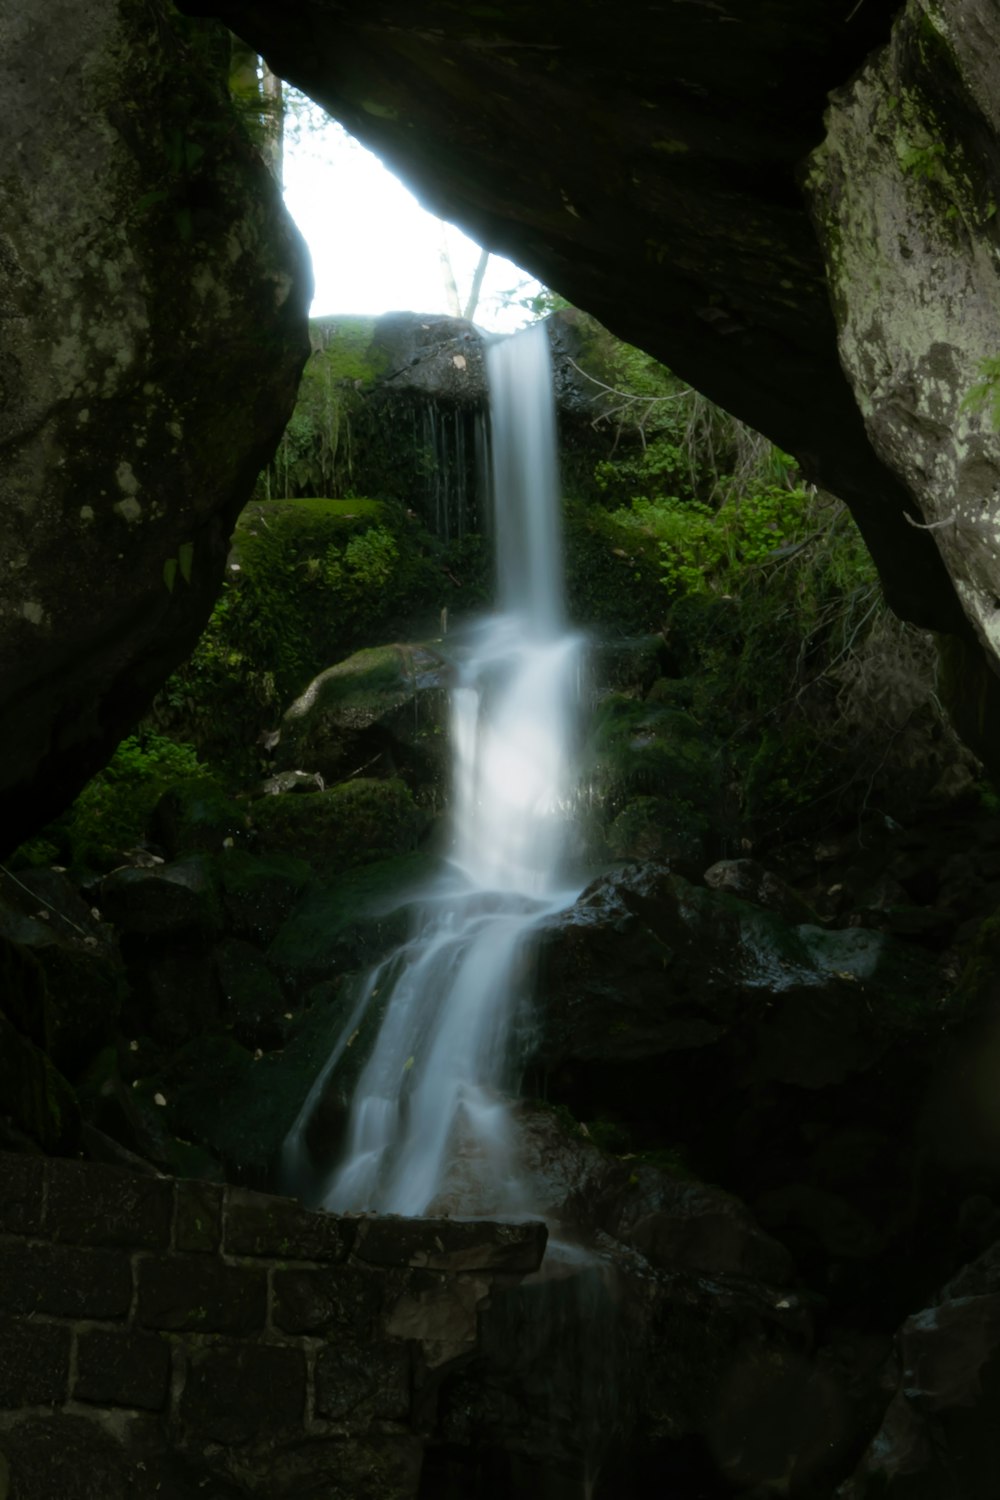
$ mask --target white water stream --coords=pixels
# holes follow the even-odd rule
[[[320,1192],[320,1205],[335,1211],[373,1210],[414,1215],[441,1210],[467,1214],[531,1213],[531,1193],[520,1174],[507,1099],[517,1082],[516,1033],[530,999],[530,939],[542,918],[569,905],[578,892],[564,872],[581,642],[566,626],[563,602],[554,403],[547,335],[540,325],[488,348],[497,549],[497,612],[472,628],[462,641],[451,699],[453,778],[452,852],[446,868],[421,898],[412,937],[376,969],[285,1145],[286,1174],[294,1180],[305,1151],[304,1133],[326,1081],[350,1044],[376,995],[386,1007],[379,1033],[355,1087],[343,1156]]]

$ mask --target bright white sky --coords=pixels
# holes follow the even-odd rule
[[[312,315],[359,313],[376,315],[389,311],[450,312],[441,263],[441,243],[444,236],[463,308],[469,293],[480,249],[464,233],[427,213],[408,189],[375,157],[332,119],[318,125],[318,112],[309,114],[309,128],[287,133],[284,158],[285,202],[310,247],[316,281]],[[529,318],[523,307],[504,307],[499,295],[506,292],[522,298],[539,292],[539,283],[504,258],[491,256],[474,320],[485,329],[511,333]]]

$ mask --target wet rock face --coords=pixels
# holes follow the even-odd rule
[[[7,139],[0,259],[0,441],[5,456],[0,491],[0,708],[7,726],[0,755],[0,841],[8,847],[64,804],[106,757],[172,667],[190,650],[217,594],[233,520],[288,417],[308,344],[305,317],[311,281],[303,246],[206,57],[211,32],[169,20],[166,6],[102,0],[84,8],[61,4],[8,18],[2,75]]]

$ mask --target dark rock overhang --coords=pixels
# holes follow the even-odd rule
[[[850,503],[882,572],[890,602],[905,616],[940,629],[966,629],[933,540],[902,519],[914,498],[872,450],[852,391],[841,369],[823,256],[800,186],[806,158],[822,139],[829,91],[845,83],[887,39],[897,6],[882,0],[785,0],[767,6],[745,0],[681,0],[609,13],[605,6],[572,4],[463,6],[443,3],[322,3],[318,0],[187,0],[186,9],[219,17],[265,55],[275,70],[314,97],[406,179],[432,211],[459,223],[488,246],[506,254],[798,457],[808,475]]]

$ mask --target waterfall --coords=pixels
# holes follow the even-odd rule
[[[455,683],[451,697],[453,796],[450,858],[418,903],[412,936],[371,974],[357,1007],[286,1143],[285,1161],[291,1176],[304,1151],[304,1131],[322,1088],[377,994],[386,1008],[380,1029],[354,1089],[344,1154],[319,1193],[320,1205],[335,1211],[373,1210],[414,1215],[438,1211],[489,1215],[532,1211],[530,1191],[521,1179],[507,1098],[517,1083],[517,1036],[530,1002],[531,939],[540,921],[576,898],[564,869],[580,641],[566,626],[562,587],[555,415],[547,335],[540,325],[489,347],[487,361],[492,407],[493,492],[497,546],[497,612],[469,627],[455,649]]]

